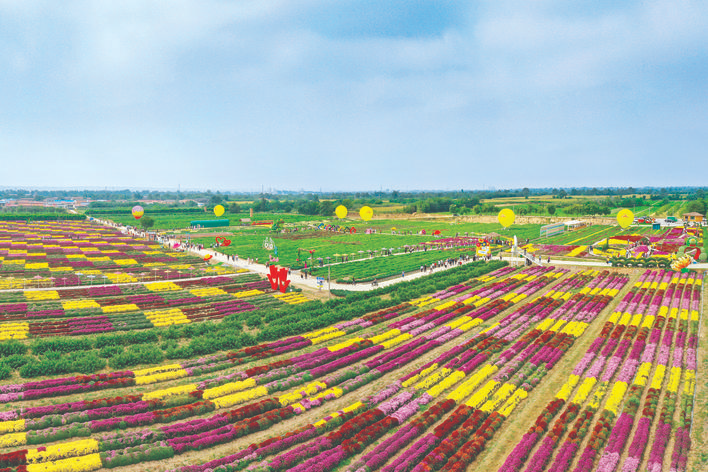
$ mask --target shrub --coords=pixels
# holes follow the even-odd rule
[[[15,370],[26,364],[31,361],[33,357],[16,354],[11,356],[6,357],[1,360],[0,359],[0,363],[6,365],[12,369]]]
[[[27,346],[19,341],[17,340],[10,340],[6,341],[0,342],[0,356],[5,357],[15,355],[21,355],[27,353]]]
[[[12,374],[13,370],[11,367],[1,362],[0,367],[0,380],[4,380],[10,378]]]
[[[99,350],[99,356],[102,358],[107,359],[123,352],[125,347],[118,345],[108,345]]]

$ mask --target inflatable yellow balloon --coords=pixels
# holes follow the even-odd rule
[[[617,220],[619,224],[622,228],[627,228],[633,223],[634,219],[634,215],[632,211],[628,209],[621,209],[617,215]]]
[[[360,216],[364,221],[368,221],[372,218],[373,214],[373,210],[368,206],[363,206],[360,210]]]
[[[510,209],[506,208],[506,209],[501,210],[498,216],[498,219],[501,225],[506,228],[510,227],[514,223],[515,217],[514,212]]]
[[[216,205],[214,208],[214,214],[218,217],[222,216],[224,214],[225,210],[225,208],[221,205]]]
[[[342,219],[346,217],[348,213],[348,211],[346,207],[342,205],[340,205],[335,208],[335,215],[340,219]]]

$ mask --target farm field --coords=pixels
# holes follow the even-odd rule
[[[258,258],[262,262],[276,256],[280,265],[296,268],[303,267],[305,262],[310,266],[317,264],[320,257],[326,263],[340,261],[345,255],[349,261],[368,258],[372,255],[378,255],[382,252],[404,254],[410,248],[422,249],[426,245],[430,248],[457,246],[463,244],[474,244],[476,238],[482,238],[492,234],[492,238],[510,241],[515,234],[519,237],[537,237],[541,225],[521,225],[512,232],[504,229],[499,224],[465,223],[442,225],[438,222],[423,221],[410,222],[377,220],[365,225],[355,224],[356,233],[332,230],[316,230],[314,226],[297,231],[281,233],[270,232],[267,228],[253,229],[236,229],[232,234],[230,246],[218,248],[219,252],[242,257]],[[202,237],[191,240],[197,244],[203,244],[207,247],[215,243],[215,238]],[[266,238],[270,238],[277,251],[263,247]],[[461,240],[448,244],[444,241],[457,237]],[[442,259],[456,256],[438,256]],[[340,227],[350,227],[343,222]],[[439,235],[432,235],[436,231],[440,231]],[[423,230],[426,234],[418,234]]]
[[[136,282],[143,280],[156,280],[185,278],[200,274],[230,272],[225,268],[206,266],[200,258],[188,254],[162,250],[159,244],[146,241],[138,241],[114,229],[85,221],[51,222],[47,223],[39,222],[31,223],[0,220],[0,289],[22,289],[32,287],[61,287]]]
[[[705,244],[703,228],[689,228],[685,230],[681,227],[653,229],[649,226],[633,226],[626,229],[616,226],[591,225],[580,229],[545,238],[539,238],[528,244],[519,247],[534,255],[573,258],[590,258],[603,259],[620,256],[626,260],[639,261],[649,256],[670,261],[686,253],[690,253],[698,260],[705,261],[705,255],[701,256]]]
[[[84,471],[110,469],[121,471],[302,471],[557,470],[690,470],[704,459],[694,451],[705,440],[702,426],[693,424],[694,413],[706,407],[702,385],[705,350],[699,343],[703,305],[703,273],[648,269],[597,269],[555,265],[512,267],[502,261],[474,262],[369,292],[340,292],[326,302],[309,299],[307,291],[275,292],[268,281],[253,273],[237,273],[225,265],[183,280],[169,276],[142,282],[0,291],[0,471]],[[371,259],[390,265],[393,261],[468,250],[461,247]],[[593,227],[575,234],[576,238],[606,237],[613,229]],[[333,271],[369,261],[331,265]],[[120,244],[138,247],[142,240],[124,241]],[[250,258],[234,237],[233,246]]]

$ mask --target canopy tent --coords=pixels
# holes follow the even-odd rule
[[[579,220],[572,220],[564,223],[564,224],[568,230],[572,230],[580,228],[586,226],[587,224],[586,222]]]

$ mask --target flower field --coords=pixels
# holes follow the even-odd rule
[[[634,259],[650,256],[669,261],[685,251],[695,238],[694,246],[703,248],[703,232],[690,228],[686,232],[682,227],[664,228],[659,230],[643,229],[641,233],[636,232],[638,228],[631,228],[624,230],[617,226],[590,226],[585,228],[527,244],[521,247],[531,254],[542,256],[561,257],[598,257],[602,258],[615,257]],[[591,251],[588,246],[594,246]]]
[[[304,292],[273,293],[268,281],[249,273],[96,285],[0,291],[0,369],[7,372],[0,383],[0,471],[32,471],[155,470],[175,472],[282,471],[411,472],[493,469],[501,471],[588,471],[687,470],[691,448],[703,295],[703,274],[655,269],[613,270],[544,265],[517,268],[497,261],[469,263],[371,292],[351,292],[324,302],[309,300]],[[138,248],[141,241],[120,242]]]
[[[97,285],[138,282],[144,280],[170,280],[205,275],[229,273],[226,268],[205,266],[204,261],[197,257],[184,253],[163,250],[157,243],[133,239],[114,229],[87,222],[75,221],[37,222],[32,223],[5,221],[0,221],[0,290],[15,289],[24,289],[32,287],[61,287],[83,285]]]

